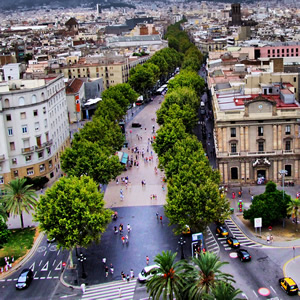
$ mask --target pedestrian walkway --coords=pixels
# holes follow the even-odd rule
[[[99,300],[104,299],[102,300],[125,299],[133,299],[135,289],[137,280],[133,279],[128,282],[123,280],[115,281],[109,283],[90,286],[87,286],[86,289],[85,293],[83,294],[81,299],[87,299],[91,300],[95,299]]]

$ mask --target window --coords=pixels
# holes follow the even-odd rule
[[[38,110],[34,110],[33,112],[33,116],[38,116]]]
[[[11,121],[12,119],[11,120],[11,116],[12,115],[8,114],[6,116],[6,121]]]
[[[47,152],[49,156],[51,153],[51,148],[49,148],[51,147],[47,148]]]
[[[290,142],[289,140],[285,142],[285,150],[287,150],[287,151],[291,150],[291,140]]]
[[[17,158],[13,158],[12,161],[13,166],[14,165],[17,164]]]
[[[26,119],[26,112],[21,112],[20,115],[21,120],[22,119]]]
[[[34,169],[32,168],[27,168],[27,175],[34,175]]]
[[[286,135],[290,135],[291,131],[291,126],[290,125],[286,125],[285,129],[285,133]]]
[[[39,129],[39,122],[35,122],[35,131],[38,131]]]
[[[258,144],[258,150],[259,152],[263,152],[264,150],[264,142],[263,141],[259,141]]]
[[[44,127],[47,128],[48,126],[47,119],[44,119]]]
[[[237,147],[236,143],[231,143],[231,153],[236,153],[237,151]]]
[[[238,179],[238,168],[237,167],[233,167],[232,169],[231,167],[231,179],[235,180]]]
[[[231,133],[231,137],[236,137],[236,128],[232,128],[230,129]]]
[[[21,106],[25,105],[25,101],[24,97],[20,97],[19,100],[19,106]]]
[[[14,142],[10,142],[10,150],[13,151],[15,150],[15,143]]]
[[[32,158],[31,155],[26,155],[25,157],[25,161],[28,162],[30,162]]]
[[[0,184],[4,184],[4,177],[2,176],[0,176]]]
[[[263,136],[263,127],[258,127],[258,136]]]
[[[295,78],[294,76],[293,81],[296,82],[296,77]]]
[[[31,97],[32,101],[32,105],[33,104],[37,102],[37,98],[36,95],[32,95],[32,99]]]
[[[8,129],[8,136],[13,136],[13,129],[14,128],[10,127]]]
[[[43,107],[43,113],[46,114],[46,107]]]
[[[44,157],[44,155],[43,151],[39,151],[41,152],[38,152],[38,158],[40,159]]]
[[[18,176],[18,170],[14,170],[13,172],[14,178],[17,178]]]
[[[45,170],[45,164],[41,164],[39,167],[40,173],[44,172]]]
[[[24,134],[28,132],[28,130],[27,125],[23,125],[22,128],[22,133]]]
[[[292,166],[290,165],[285,165],[285,170],[287,171],[287,175],[285,176],[292,176]]]
[[[52,166],[52,160],[49,160],[48,165],[49,163],[49,167],[51,170]]]

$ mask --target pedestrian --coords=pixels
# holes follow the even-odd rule
[[[131,281],[130,280],[130,277],[128,273],[127,275],[126,279],[127,277],[127,282]]]
[[[146,264],[149,265],[149,258],[150,257],[146,256]]]
[[[255,196],[251,195],[251,203],[253,201],[254,197]]]
[[[115,234],[119,232],[118,231],[117,226],[114,226],[114,232]]]
[[[134,277],[134,272],[132,268],[130,271],[130,278],[133,279]]]
[[[158,221],[159,218],[159,214],[160,213],[156,212],[156,217]]]
[[[235,199],[235,192],[232,192],[232,199]]]
[[[110,269],[112,276],[114,272],[114,268],[111,262],[110,267]]]
[[[119,183],[119,179],[117,177],[116,182],[117,186]]]
[[[105,257],[102,259],[102,262],[105,266],[106,264],[106,258]]]
[[[85,283],[82,283],[80,287],[81,287],[82,293],[84,294],[86,290],[86,286]]]
[[[162,190],[165,191],[165,188],[163,184],[162,186]]]
[[[123,271],[121,273],[121,277],[124,282],[125,280],[125,275]]]
[[[105,266],[105,272],[107,278],[108,276],[109,269],[108,266]]]
[[[270,238],[270,242],[273,243],[273,237],[271,233]]]
[[[161,224],[162,222],[163,217],[161,215],[160,218]]]
[[[267,242],[269,245],[270,241],[270,237],[271,236],[267,235]]]
[[[125,244],[125,237],[123,235],[121,238],[123,245]]]
[[[131,229],[131,227],[129,223],[127,226],[128,233],[130,233]]]
[[[141,182],[142,186],[144,185],[143,179]]]
[[[129,238],[127,234],[125,237],[125,239],[126,245],[129,241]]]
[[[120,189],[120,195],[123,195],[123,191],[124,190]],[[125,179],[124,180],[125,182]]]

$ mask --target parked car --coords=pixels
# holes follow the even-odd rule
[[[238,257],[240,258],[241,262],[247,261],[251,261],[251,256],[248,252],[247,250],[243,249],[238,249],[237,252]]]
[[[142,126],[140,123],[138,123],[134,122],[133,124],[132,122],[132,127],[138,128]]]
[[[30,269],[23,269],[18,278],[17,281],[16,285],[16,289],[24,289],[28,287],[32,281],[33,279],[33,271]]]
[[[152,277],[155,271],[155,269],[157,269],[159,268],[158,265],[152,265],[144,267],[142,271],[138,274],[138,279],[141,283],[145,282],[150,278]]]
[[[293,279],[289,277],[285,277],[280,279],[279,280],[279,284],[282,289],[289,295],[298,295],[298,292],[299,290],[297,285]]]
[[[227,237],[226,241],[229,246],[233,248],[239,248],[240,246],[240,244],[238,240],[234,237]]]
[[[187,235],[191,234],[191,231],[189,225],[185,225],[182,230],[182,234]]]
[[[216,229],[216,233],[220,235],[226,237],[224,236],[228,236],[229,232],[228,231],[225,227],[221,225],[217,225]]]

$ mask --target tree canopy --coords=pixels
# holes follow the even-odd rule
[[[291,200],[290,196],[285,193],[281,191],[277,190],[275,182],[269,181],[266,186],[265,193],[255,196],[251,205],[249,209],[243,212],[244,218],[249,220],[254,224],[254,218],[262,217],[262,225],[267,226],[271,225],[279,221],[287,216],[287,208],[288,204]]]

